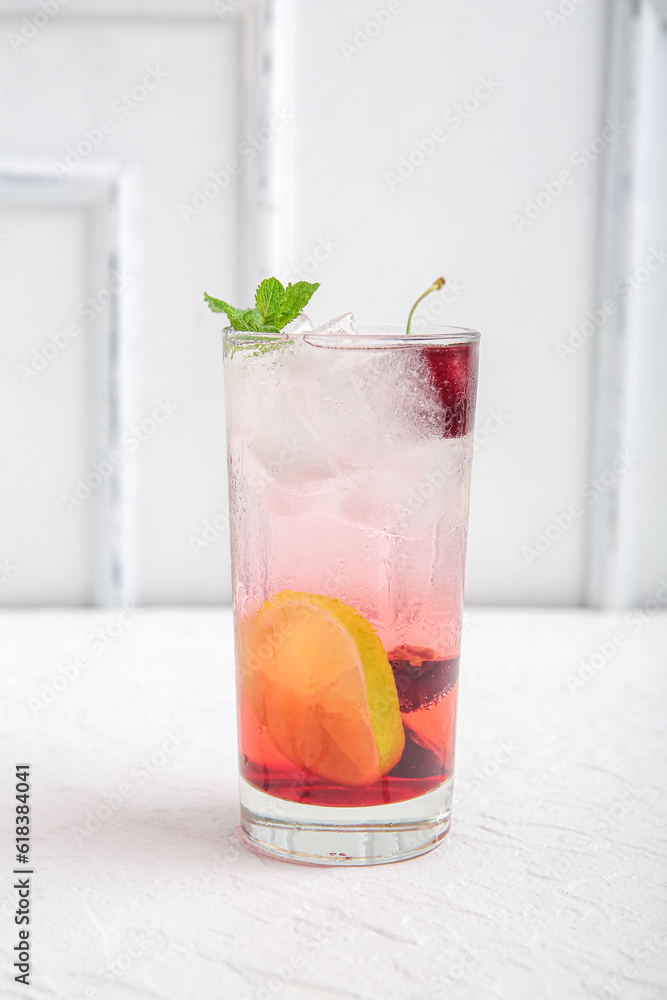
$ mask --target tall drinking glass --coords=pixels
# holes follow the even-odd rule
[[[242,826],[251,843],[275,855],[318,864],[370,864],[404,859],[432,849],[450,827],[463,590],[479,333],[462,328],[421,326],[407,337],[404,327],[361,327],[357,335],[308,332],[262,335],[224,330],[224,354]]]

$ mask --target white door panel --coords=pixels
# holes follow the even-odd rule
[[[118,239],[132,265],[125,272],[135,311],[132,320],[121,317],[119,337],[123,352],[122,419],[117,436],[131,438],[122,466],[136,470],[128,504],[129,478],[120,512],[125,550],[133,552],[136,574],[125,581],[125,595],[144,603],[217,601],[228,597],[226,542],[221,542],[212,556],[194,554],[189,538],[226,494],[220,326],[203,305],[204,288],[238,294],[240,239],[239,201],[242,178],[237,176],[198,213],[184,219],[180,206],[192,204],[194,195],[235,153],[241,140],[240,20],[218,17],[212,7],[172,18],[92,17],[86,15],[78,17],[74,8],[55,17],[26,45],[2,57],[3,162],[43,170],[71,184],[91,171],[133,175],[132,203],[124,213]],[[27,411],[37,427],[51,420],[42,397],[49,383],[54,397],[68,400],[68,433],[59,452],[52,449],[49,436],[32,441],[33,464],[41,470],[40,504],[49,512],[38,549],[26,528],[11,550],[24,569],[23,583],[8,581],[2,591],[3,602],[48,601],[56,603],[91,600],[90,579],[97,556],[88,527],[96,496],[71,512],[65,535],[53,526],[62,516],[61,490],[95,468],[77,442],[86,436],[89,385],[94,378],[86,351],[92,332],[88,329],[40,378],[37,388],[18,384],[11,366],[4,374],[13,395],[2,395],[15,412]],[[86,296],[99,292],[89,268],[85,238],[73,253],[52,211],[38,216],[40,229],[2,224],[7,232],[0,253],[16,262],[22,246],[22,287],[33,291],[30,311],[18,293],[6,303],[3,339],[12,353],[25,353],[28,345],[48,338]],[[12,477],[15,504],[32,491],[33,481],[20,475],[20,487]],[[23,435],[15,430],[4,447],[23,451]],[[61,566],[57,580],[43,573],[43,566],[53,561]],[[37,241],[43,241],[57,267],[44,277],[50,266]],[[18,30],[21,20],[7,18],[1,28]],[[61,549],[73,545],[72,558],[63,561]],[[10,507],[2,520],[12,524],[16,512]],[[162,405],[159,425],[152,413]],[[104,448],[96,448],[97,459],[104,459]],[[12,273],[5,271],[5,281],[15,283]]]
[[[70,490],[81,468],[88,468],[92,454],[88,400],[90,363],[89,345],[84,334],[69,337],[66,327],[72,322],[77,305],[85,298],[86,284],[87,212],[81,208],[9,207],[0,204],[0,300],[3,304],[2,339],[3,364],[0,369],[0,498],[0,552],[10,565],[0,593],[5,604],[42,603],[82,604],[91,601],[92,585],[90,560],[92,507],[87,506],[74,518],[61,501],[61,495]]]

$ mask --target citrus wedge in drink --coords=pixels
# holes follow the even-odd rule
[[[240,669],[243,697],[250,700],[260,726],[264,728],[280,752],[297,766],[336,783],[357,788],[375,783],[396,765],[404,750],[405,738],[394,677],[382,644],[370,623],[351,606],[329,597],[285,590],[266,601],[256,613],[242,622],[239,632]]]

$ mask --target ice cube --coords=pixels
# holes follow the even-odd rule
[[[312,330],[312,335],[317,337],[322,336],[338,335],[349,336],[358,336],[358,330],[353,313],[349,312],[340,316],[328,321]]]
[[[471,456],[471,444],[469,440],[444,438],[433,442],[428,452],[424,452],[424,457],[429,456],[417,474],[411,474],[403,480],[409,488],[395,509],[398,516],[395,526],[396,531],[406,537],[419,537],[430,531],[439,523],[445,535],[457,538],[461,531],[465,532],[467,520],[467,503]]]
[[[262,425],[256,429],[249,443],[250,449],[271,479],[285,483],[305,485],[309,482],[336,477],[340,474],[340,468],[311,422],[301,410],[285,386],[275,386],[274,399]]]
[[[313,331],[313,324],[309,317],[304,314],[299,314],[294,320],[289,323],[283,328],[283,332],[287,334],[290,338],[295,337],[302,336]]]
[[[379,530],[402,535],[419,535],[428,530],[443,516],[450,501],[448,492],[457,485],[456,468],[447,452],[447,442],[443,440],[431,440],[420,444],[394,450],[392,456],[380,462],[371,463],[353,476],[347,476],[347,487],[341,507],[342,516],[351,523],[363,524],[368,530]]]
[[[443,435],[436,418],[437,402],[433,389],[421,370],[417,352],[405,350],[378,350],[360,348],[356,350],[332,350],[326,366],[319,365],[316,377],[304,388],[305,410],[327,446],[345,472],[349,466],[390,467],[398,460],[397,449],[413,446]]]

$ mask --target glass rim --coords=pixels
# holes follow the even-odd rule
[[[303,340],[310,345],[330,349],[391,349],[429,346],[449,346],[478,343],[481,337],[480,333],[472,328],[451,325],[416,323],[408,335],[404,324],[390,323],[376,323],[370,324],[360,323],[357,334],[319,334],[315,331],[303,333]],[[224,336],[235,344],[266,343],[287,343],[291,338],[289,332],[285,330],[274,333],[263,333],[251,331],[237,331],[232,327],[228,326],[222,329]]]

